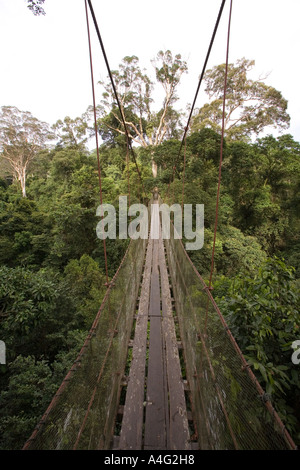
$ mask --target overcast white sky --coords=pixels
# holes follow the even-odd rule
[[[81,115],[92,102],[88,48],[84,0],[45,0],[46,16],[35,17],[27,8],[25,0],[0,0],[0,106],[7,105],[15,106],[24,111],[29,111],[37,118],[52,124],[68,115],[74,118]],[[116,0],[110,1],[92,0],[111,69],[116,69],[125,55],[136,55],[151,74],[153,70],[150,61],[160,49],[169,49],[175,54],[179,52],[188,63],[189,73],[183,79],[179,89],[181,109],[185,109],[187,104],[193,101],[200,75],[220,6],[222,0],[153,0],[149,2],[138,0]],[[300,41],[299,34],[300,0],[234,0],[230,47],[230,63],[243,57],[257,61],[253,76],[270,73],[266,83],[280,90],[289,103],[288,110],[291,117],[291,126],[288,132],[294,136],[295,140],[300,141],[299,68],[298,58]],[[227,0],[220,25],[207,68],[225,62],[229,0]],[[91,21],[95,80],[106,78],[107,72],[98,41]],[[197,102],[198,107],[207,99],[202,85]],[[101,89],[98,84],[96,96],[100,99]]]

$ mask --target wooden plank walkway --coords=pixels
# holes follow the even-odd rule
[[[132,360],[129,375],[119,443],[117,448],[121,450],[187,450],[191,449],[190,437],[185,396],[176,335],[169,281],[158,211],[158,205],[153,205],[154,212],[152,213],[150,235],[147,248],[146,259],[140,296],[132,354]]]

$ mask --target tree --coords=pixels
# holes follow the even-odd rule
[[[87,139],[85,136],[88,127],[87,123],[84,119],[84,116],[73,119],[68,116],[66,116],[63,121],[59,119],[52,127],[57,136],[60,140],[60,145],[65,144],[76,147],[82,146],[86,143]]]
[[[76,305],[77,315],[82,318],[87,329],[91,327],[96,314],[98,311],[105,293],[105,276],[101,269],[96,261],[86,254],[83,254],[79,260],[77,259],[70,260],[64,271],[66,281],[69,283],[72,296],[76,301]]]
[[[0,265],[16,266],[20,265],[25,266],[38,266],[42,264],[50,250],[50,246],[48,220],[48,213],[39,210],[36,203],[28,198],[23,198],[15,195],[14,199],[10,201],[1,201],[0,226],[1,226],[0,237]]]
[[[281,92],[272,87],[265,84],[262,79],[252,80],[246,75],[254,68],[255,60],[239,59],[236,64],[229,64],[228,71],[226,98],[225,123],[225,134],[228,140],[249,140],[251,134],[253,133],[257,135],[267,127],[273,126],[283,130],[289,127],[290,117],[287,113],[287,100],[284,99]],[[225,64],[221,64],[207,71],[205,75],[206,86],[205,90],[212,101],[204,105],[193,118],[191,127],[194,132],[205,127],[210,127],[217,132],[221,130],[223,100],[225,71]]]
[[[10,365],[11,374],[6,390],[1,390],[0,397],[2,404],[0,415],[0,427],[1,431],[0,448],[2,450],[22,449],[27,436],[29,436],[41,415],[41,410],[45,410],[51,400],[51,396],[55,393],[57,385],[52,383],[52,372],[48,363],[44,360],[37,361],[33,356],[24,357],[19,355]]]
[[[298,196],[299,190],[298,184],[299,180],[300,162],[299,156],[300,148],[290,135],[284,135],[277,138],[270,136],[259,139],[253,144],[248,144],[244,142],[233,142],[227,146],[226,156],[223,169],[223,180],[234,202],[233,209],[233,224],[242,230],[246,235],[256,236],[264,249],[271,255],[298,242],[299,224],[299,200]]]
[[[248,269],[242,271],[233,279],[222,277],[215,286],[215,297],[232,333],[246,358],[249,365],[253,366],[254,371],[268,394],[274,399],[276,408],[289,430],[296,433],[299,428],[299,412],[298,407],[300,392],[300,386],[298,366],[293,364],[291,358],[293,341],[299,336],[299,291],[295,284],[295,274],[294,269],[286,265],[284,261],[274,257],[264,261],[254,275],[249,275]]]
[[[146,74],[140,69],[138,56],[125,57],[117,70],[112,72],[116,89],[119,99],[121,114],[117,104],[110,82],[99,82],[104,88],[103,99],[99,110],[102,118],[100,122],[100,132],[104,140],[114,139],[118,135],[126,136],[123,122],[123,117],[126,124],[130,139],[142,147],[155,146],[159,145],[167,138],[174,137],[175,129],[179,122],[180,114],[173,109],[173,104],[177,101],[176,91],[182,75],[187,71],[187,66],[178,53],[174,58],[170,50],[164,52],[160,50],[153,62],[157,82],[164,88],[164,98],[161,109],[157,112],[152,110],[154,84]],[[153,161],[153,171],[156,175],[156,166]]]
[[[27,6],[33,13],[35,16],[44,15],[46,14],[42,6],[40,6],[44,4],[45,0],[27,0],[28,5]]]
[[[0,146],[1,156],[9,165],[14,178],[20,181],[23,197],[26,197],[26,179],[28,170],[31,163],[35,158],[40,150],[45,148],[46,141],[54,137],[49,130],[48,124],[40,121],[29,112],[20,111],[18,108],[11,106],[3,106],[0,116]]]

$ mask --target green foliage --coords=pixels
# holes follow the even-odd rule
[[[230,276],[246,270],[249,272],[253,272],[260,267],[261,263],[265,260],[266,255],[255,237],[245,235],[238,229],[229,225],[228,227],[222,229],[220,237],[222,244],[222,251],[217,260],[217,270]]]
[[[71,294],[71,286],[55,272],[49,268],[40,270],[36,272],[20,267],[10,268],[3,266],[0,270],[0,306],[1,316],[0,331],[1,339],[5,341],[7,348],[8,361],[12,360],[18,355],[34,354],[38,358],[43,357],[52,360],[58,352],[66,346],[65,338],[69,329],[82,328],[83,322],[79,312],[77,312],[75,298]]]
[[[26,179],[30,166],[40,151],[45,148],[46,142],[54,138],[53,134],[50,132],[48,124],[39,121],[28,112],[20,111],[18,108],[9,106],[2,106],[0,116],[0,140],[1,160],[5,161],[10,169],[10,174],[20,182],[23,197],[26,197]]]
[[[143,147],[160,145],[165,140],[178,135],[181,113],[175,110],[172,105],[177,101],[176,91],[182,75],[187,71],[187,65],[179,53],[173,56],[171,50],[159,51],[152,63],[155,68],[156,80],[164,89],[164,98],[159,112],[152,110],[154,84],[149,77],[140,67],[138,57],[134,55],[124,57],[118,69],[112,72],[115,88],[119,96],[119,101],[121,112],[117,106],[110,80],[106,82],[100,82],[104,90],[101,105],[97,108],[100,114],[99,127],[102,139],[111,145],[124,145],[123,115],[125,120],[130,139]]]
[[[45,275],[45,272],[33,273],[23,268],[18,267],[14,268],[0,267],[0,293],[2,314],[5,319],[1,326],[5,332],[14,331],[17,336],[26,334],[36,326],[40,324],[49,313],[52,304],[56,299],[57,294],[54,283],[49,281]]]
[[[55,387],[51,382],[52,373],[50,368],[45,360],[37,361],[31,356],[26,357],[18,356],[10,365],[10,378],[6,390],[1,391],[0,398],[2,404],[0,414],[0,427],[1,431],[0,448],[3,450],[22,449],[24,442],[24,436],[29,436],[36,424],[36,417],[41,414],[41,409],[46,409],[52,396],[55,392]]]
[[[294,432],[297,430],[297,417],[292,413],[300,396],[300,382],[297,367],[292,362],[291,357],[292,353],[291,344],[299,335],[299,325],[300,321],[299,308],[300,294],[295,285],[294,269],[289,267],[281,260],[275,257],[264,262],[254,276],[239,274],[232,279],[221,277],[215,287],[215,298],[234,336],[248,361],[252,366],[267,393],[272,397],[276,407],[282,415],[290,430]]]
[[[82,316],[85,325],[88,330],[90,328],[97,312],[100,306],[106,290],[105,284],[106,280],[97,263],[92,258],[85,254],[78,260],[70,260],[64,271],[66,281],[71,287],[71,295],[78,299],[76,307],[78,314]]]
[[[287,101],[278,90],[264,83],[261,79],[255,80],[250,79],[248,74],[253,68],[255,61],[246,60],[244,57],[235,64],[228,64],[228,70],[226,96],[225,125],[225,132],[228,140],[248,140],[251,134],[257,135],[268,126],[278,127],[285,130],[289,126],[290,118],[287,112]],[[192,127],[194,131],[209,127],[217,132],[221,131],[225,70],[225,64],[221,64],[207,71],[205,75],[206,87],[206,91],[211,101],[203,106],[193,120]]]
[[[17,178],[3,157],[0,162],[0,339],[6,342],[8,364],[0,369],[1,402],[0,417],[0,449],[19,449],[29,436],[78,353],[101,304],[105,291],[106,276],[103,242],[96,237],[97,211],[100,202],[98,163],[96,151],[88,151],[84,146],[86,136],[93,130],[89,128],[90,108],[81,118],[60,120],[53,126],[60,141],[55,147],[45,146],[47,126],[38,127],[38,122],[28,113],[21,113],[21,117],[31,123],[31,130],[40,136],[40,144],[33,148],[33,142],[19,141],[25,135],[20,122],[15,122],[10,131],[8,123],[20,117],[19,110],[9,107],[2,109],[2,142],[13,156],[17,156],[22,144],[26,152],[33,150],[26,173],[26,198],[22,196]],[[235,99],[245,97],[245,84],[256,91],[262,103],[256,103],[248,120],[241,120],[242,127],[234,126],[223,144],[223,161],[214,268],[213,293],[234,335],[262,384],[271,395],[283,420],[294,433],[300,420],[299,401],[299,371],[291,362],[291,343],[299,337],[299,304],[300,242],[299,238],[300,182],[300,145],[290,135],[268,136],[251,143],[247,140],[250,130],[255,132],[271,121],[284,125],[288,122],[285,112],[285,100],[274,89],[246,80],[237,81],[239,70],[232,67],[229,79],[229,106],[233,105]],[[103,202],[114,204],[118,214],[118,196],[130,194],[130,204],[150,199],[153,188],[157,186],[166,203],[204,204],[205,230],[203,249],[189,253],[195,265],[205,279],[210,273],[215,221],[221,138],[219,130],[220,103],[218,97],[210,106],[202,108],[203,119],[196,131],[187,135],[186,143],[180,153],[182,126],[180,120],[182,113],[172,108],[177,99],[176,91],[187,65],[179,56],[168,51],[159,53],[154,61],[157,83],[165,89],[165,101],[158,111],[152,111],[153,83],[140,67],[137,56],[127,56],[114,74],[120,94],[125,118],[130,124],[130,139],[142,145],[134,150],[143,181],[142,189],[133,157],[129,154],[129,176],[127,169],[126,141],[120,115],[108,84],[104,84],[103,104],[98,107],[99,131],[104,141],[99,150]],[[107,240],[106,245],[109,278],[113,278],[128,245],[128,240]],[[223,67],[209,71],[209,91],[215,94],[222,81]],[[157,178],[152,175],[152,165],[157,165]],[[244,61],[244,77],[251,63]],[[231,383],[235,393],[240,393],[237,384]]]
[[[0,450],[21,450],[25,442],[30,436],[38,421],[42,416],[65,376],[66,372],[70,368],[77,356],[79,349],[82,345],[86,335],[86,331],[73,330],[66,333],[66,349],[57,354],[54,362],[50,363],[44,359],[37,360],[34,356],[18,356],[8,365],[9,377],[6,384],[0,392],[1,407],[0,412]]]
[[[86,121],[82,117],[80,118],[72,119],[68,116],[63,120],[58,120],[52,127],[56,134],[60,139],[60,144],[63,144],[76,147],[80,147],[84,148],[84,144],[86,143],[87,139],[85,136],[87,131],[88,126]]]
[[[49,241],[47,238],[48,233],[47,216],[40,211],[35,202],[18,196],[10,202],[2,202],[2,210],[0,216],[0,261],[10,266],[16,266],[20,265],[29,266],[37,266],[42,264],[49,250]]]
[[[294,243],[299,238],[294,228],[298,228],[299,220],[295,212],[298,202],[296,195],[300,172],[299,145],[289,136],[283,136],[276,139],[269,136],[252,145],[248,145],[244,143],[235,143],[230,145],[227,150],[227,160],[224,165],[224,179],[230,195],[234,201],[233,214],[233,224],[249,235],[256,236],[264,249],[271,255],[285,248],[292,238]]]

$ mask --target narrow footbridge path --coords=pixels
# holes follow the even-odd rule
[[[276,411],[270,398],[263,390],[237,344],[210,291],[211,281],[208,287],[188,256],[181,240],[176,236],[172,225],[169,239],[162,240],[159,213],[159,199],[150,204],[152,215],[149,237],[132,239],[113,279],[108,279],[105,238],[103,244],[107,283],[105,296],[81,350],[33,432],[24,445],[23,450],[109,450],[113,449],[136,450],[295,450],[296,446]],[[130,157],[137,173],[139,200],[146,195],[142,175],[131,143],[132,139],[118,95],[91,0],[85,0],[85,5],[89,47],[100,199],[102,205],[101,163],[98,140],[97,114],[94,86],[92,52],[88,9],[92,18],[110,79],[115,98],[122,120],[118,120],[127,143],[126,164],[128,171],[128,192],[130,196]],[[186,137],[197,97],[225,4],[222,0],[177,158],[184,165],[181,174],[183,204],[186,158]],[[212,262],[216,240],[221,177],[232,0],[230,4],[226,45],[226,63],[224,84],[221,143]],[[176,167],[173,163],[166,198],[176,182]],[[184,147],[184,157],[179,156]]]
[[[182,242],[175,234],[171,223],[170,238],[162,240],[158,201],[148,206],[151,222],[148,238],[132,239],[125,255],[114,277],[109,284],[101,306],[79,354],[23,449],[90,450],[102,449],[129,450],[288,450],[296,449],[295,444],[274,408],[270,398],[261,387],[234,339],[206,284],[191,261]]]
[[[123,449],[191,449],[191,444],[186,403],[185,387],[181,369],[181,364],[179,355],[180,341],[175,325],[176,320],[173,300],[171,296],[171,291],[157,203],[153,205],[150,234],[146,255],[146,259],[136,321],[135,332],[132,348],[132,359],[127,388],[126,399],[123,415],[121,433],[118,448]]]

